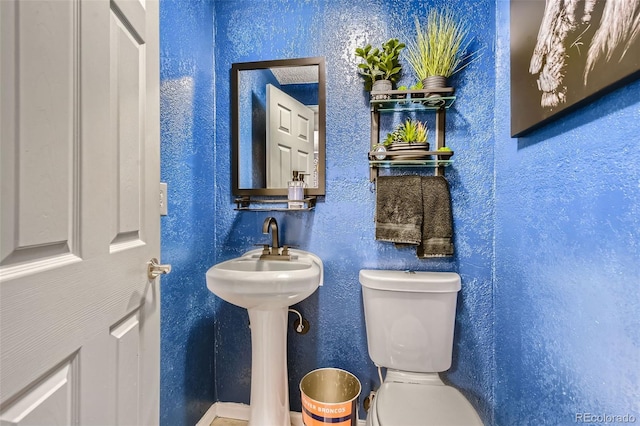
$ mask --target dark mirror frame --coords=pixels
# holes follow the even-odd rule
[[[308,58],[301,58],[240,63],[233,63],[231,70],[231,88],[232,106],[231,110],[232,138],[231,160],[232,164],[232,194],[236,196],[287,196],[287,188],[239,188],[240,145],[239,112],[239,73],[244,70],[256,70],[280,67],[311,66],[318,65],[318,188],[305,188],[305,195],[314,196],[325,195],[326,157],[326,84],[325,57],[310,57]]]

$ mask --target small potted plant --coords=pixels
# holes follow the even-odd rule
[[[407,59],[417,78],[421,80],[425,89],[446,87],[447,78],[463,69],[478,57],[477,52],[467,52],[471,41],[468,37],[470,26],[467,22],[457,20],[451,11],[446,9],[442,10],[433,9],[428,13],[426,28],[422,28],[418,19],[415,19],[416,35],[415,40],[410,40],[407,45]]]
[[[407,95],[406,93],[400,93],[393,96],[397,99],[406,99]],[[402,91],[410,90],[409,89],[406,85],[402,85],[398,87],[397,86],[397,90]],[[402,103],[404,103],[403,101]]]
[[[406,121],[400,124],[390,133],[388,133],[382,144],[390,150],[405,150],[409,149],[414,150],[423,150],[428,151],[429,147],[428,141],[428,129],[425,123],[412,119],[407,119]]]
[[[420,80],[410,87],[410,90],[419,90],[423,89],[423,84],[421,80]],[[412,93],[411,97],[414,98],[424,98],[424,94],[422,93]]]
[[[382,49],[374,48],[369,44],[363,48],[356,48],[356,56],[362,58],[365,62],[358,64],[359,74],[364,78],[365,88],[366,91],[383,91],[392,90],[392,84],[399,79],[401,72],[401,66],[399,62],[399,55],[401,50],[405,48],[405,44],[400,42],[395,37],[382,44]],[[384,95],[384,99],[388,99],[388,95]]]
[[[444,159],[449,159],[453,154],[452,149],[446,146],[441,146],[443,147],[438,148],[438,156],[443,158]]]

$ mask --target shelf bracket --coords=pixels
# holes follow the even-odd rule
[[[250,206],[251,202],[250,196],[242,196],[234,200],[238,209],[248,208]]]
[[[436,111],[436,119],[435,123],[436,131],[436,151],[441,148],[446,146],[445,135],[446,117],[446,113],[443,107]],[[444,176],[445,172],[443,166],[438,166],[434,171],[434,175],[439,176]]]

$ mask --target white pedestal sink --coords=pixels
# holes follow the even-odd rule
[[[208,270],[206,276],[208,289],[224,300],[248,310],[251,325],[252,367],[249,426],[290,426],[286,348],[287,324],[288,307],[308,297],[323,283],[323,263],[317,256],[304,251],[290,249],[292,260],[259,260],[261,249],[246,252],[242,257],[217,264]]]

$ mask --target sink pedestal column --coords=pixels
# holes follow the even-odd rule
[[[287,327],[288,307],[269,310],[248,309],[251,331],[252,361],[249,426],[290,426],[287,362]]]

